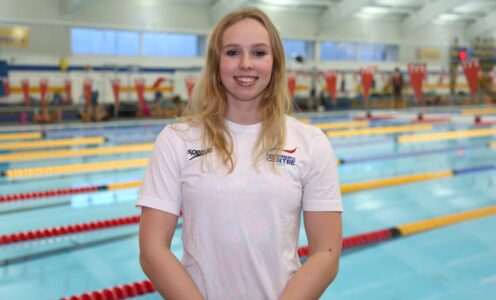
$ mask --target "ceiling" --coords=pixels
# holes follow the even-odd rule
[[[404,20],[409,17],[418,18],[423,18],[429,15],[429,21],[438,24],[463,23],[470,23],[496,12],[496,0],[165,0],[171,2],[176,2],[207,5],[213,6],[219,2],[235,2],[242,6],[251,5],[256,5],[261,7],[323,12],[329,12],[338,11],[344,7],[354,10],[352,15],[359,18],[374,19],[393,19]]]

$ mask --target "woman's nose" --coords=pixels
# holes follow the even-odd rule
[[[252,69],[253,67],[252,59],[251,59],[250,55],[246,54],[242,54],[240,57],[240,60],[239,65],[240,69]]]

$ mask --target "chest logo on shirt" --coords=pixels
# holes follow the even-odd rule
[[[212,152],[212,148],[208,148],[206,149],[198,149],[200,150],[194,149],[188,149],[188,155],[192,156],[188,159],[191,160],[198,157],[205,155]]]
[[[282,149],[274,148],[269,151],[266,155],[266,157],[267,161],[271,162],[275,162],[278,166],[282,166],[289,165],[294,166],[296,163],[296,158],[293,156],[288,154],[293,154],[296,152],[297,148],[296,147],[293,149]],[[282,154],[277,154],[278,152],[282,152]]]

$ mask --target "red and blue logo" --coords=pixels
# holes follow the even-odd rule
[[[296,158],[289,154],[293,154],[296,152],[297,148],[292,149],[284,149],[274,148],[270,150],[269,151],[266,155],[266,157],[267,161],[276,163],[279,166],[292,165],[293,167],[296,163]]]

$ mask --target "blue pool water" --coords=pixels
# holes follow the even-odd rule
[[[490,216],[388,241],[370,246],[343,252],[338,276],[320,299],[492,299],[496,294],[496,217]],[[105,288],[145,279],[138,262],[137,224],[116,228],[29,242],[0,246],[0,299],[53,299]],[[496,205],[496,173],[493,169],[445,178],[353,193],[343,195],[344,210],[343,219],[344,237],[445,215]],[[332,138],[336,157],[344,160],[446,148],[455,148],[445,152],[403,157],[368,160],[340,165],[338,169],[342,184],[427,172],[458,169],[496,164],[496,150],[486,147],[469,147],[487,143],[495,138],[483,138],[404,144],[398,144],[388,135],[351,138]],[[4,203],[0,203],[0,235],[34,229],[137,215],[140,211],[133,206],[139,190],[135,188]],[[99,185],[139,180],[144,176],[142,167],[123,170],[34,178],[0,179],[0,195],[63,188]],[[3,164],[2,169],[13,169],[148,157],[149,153],[19,162]],[[155,134],[164,121],[114,125],[108,128],[91,126],[92,130],[115,137],[124,127],[131,137],[136,136],[135,143],[152,142],[154,137],[143,138],[146,127]],[[171,248],[178,257],[182,257],[181,230],[179,225]],[[379,143],[366,143],[359,146],[345,146],[350,142],[375,140],[382,139]],[[161,299],[156,292],[136,299]],[[304,246],[307,242],[302,227],[299,243]],[[335,118],[328,116],[325,120],[344,121],[342,114]],[[122,143],[109,140],[108,146]],[[73,125],[70,133],[80,132]],[[62,128],[55,132],[61,136]],[[456,147],[467,147],[463,151]]]

